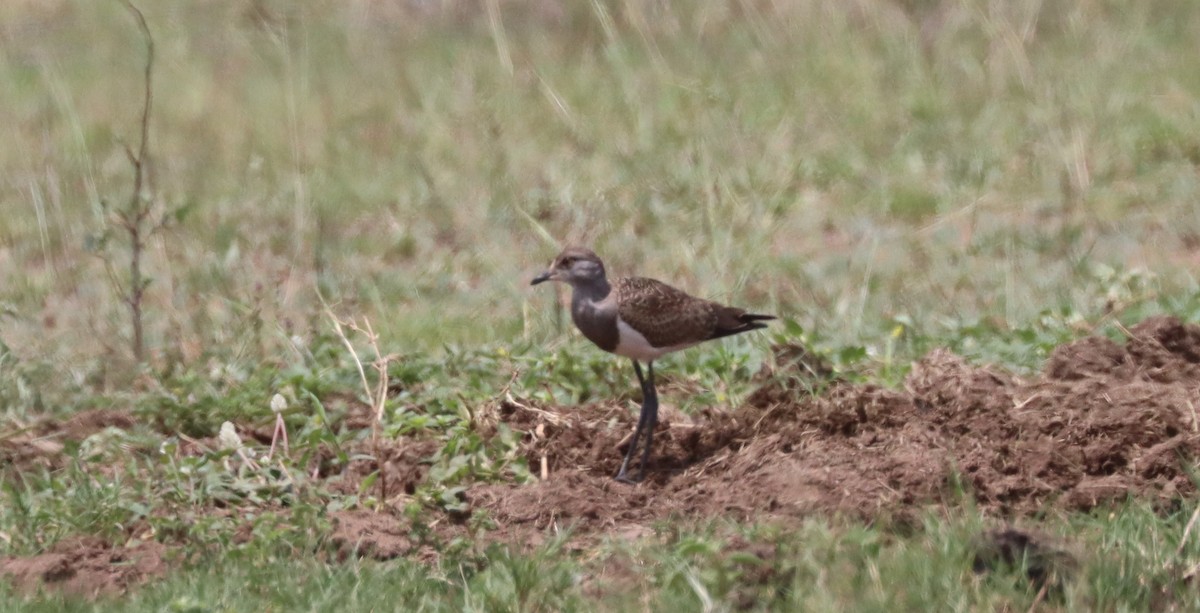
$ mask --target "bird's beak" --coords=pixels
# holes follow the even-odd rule
[[[536,285],[553,279],[553,275],[552,271],[548,270],[536,276],[531,282],[531,285]]]

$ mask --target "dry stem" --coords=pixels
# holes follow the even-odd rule
[[[380,500],[387,500],[387,485],[383,459],[379,442],[379,434],[383,419],[389,381],[388,366],[395,355],[383,355],[378,345],[378,336],[374,331],[368,318],[364,317],[362,327],[354,319],[342,320],[335,314],[322,297],[318,294],[327,315],[332,324],[335,333],[347,348],[358,370],[365,394],[371,405],[374,418],[372,422],[372,441],[380,485]],[[347,334],[346,329],[356,332],[365,336],[375,355],[372,366],[378,374],[376,387],[372,388],[367,377],[363,363]]]
[[[129,203],[126,209],[117,213],[118,222],[128,235],[130,241],[129,286],[123,297],[129,309],[133,333],[132,348],[136,361],[142,364],[145,360],[145,347],[143,313],[143,301],[147,282],[143,279],[142,258],[147,238],[161,228],[166,218],[148,228],[146,224],[152,212],[152,198],[143,193],[148,183],[146,176],[149,159],[149,139],[150,117],[153,96],[152,73],[155,55],[154,41],[143,13],[129,0],[121,1],[136,19],[146,44],[147,54],[144,72],[144,89],[140,131],[140,144],[136,154],[126,145],[125,150],[128,159],[134,170],[134,181]]]

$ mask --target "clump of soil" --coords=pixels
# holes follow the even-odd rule
[[[431,439],[419,439],[407,437],[391,440],[381,437],[377,444],[367,440],[360,444],[362,454],[382,459],[382,473],[376,482],[377,488],[385,487],[388,497],[414,494],[418,485],[424,481],[429,471],[428,459],[440,448],[439,442]],[[376,459],[353,461],[346,467],[329,473],[344,472],[341,479],[331,485],[332,490],[345,494],[355,494],[364,480],[380,470]],[[324,465],[333,460],[334,453],[329,450],[328,457],[319,458]]]
[[[404,556],[416,551],[417,547],[411,538],[407,523],[391,515],[360,510],[347,510],[332,514],[334,527],[330,540],[336,554],[341,559],[352,557],[367,557],[382,560],[386,560]]]
[[[33,591],[43,587],[52,587],[73,595],[89,597],[120,592],[131,586],[164,574],[167,568],[164,545],[153,541],[141,542],[131,546],[115,546],[93,537],[68,538],[54,545],[50,552],[32,556],[0,558],[0,576],[6,577],[18,590]]]
[[[646,483],[633,487],[612,482],[635,423],[632,411],[597,405],[563,410],[511,402],[501,406],[501,419],[525,435],[523,446],[531,467],[546,466],[545,478],[533,485],[493,484],[472,487],[468,501],[506,529],[569,526],[587,532],[674,516],[792,517],[817,512],[835,512],[867,518],[906,518],[925,505],[959,501],[965,489],[984,510],[1000,515],[1032,515],[1051,507],[1080,511],[1133,496],[1167,504],[1195,491],[1184,465],[1200,454],[1200,327],[1162,316],[1133,327],[1125,345],[1092,337],[1057,348],[1040,374],[1026,381],[997,369],[972,365],[948,350],[936,350],[915,364],[902,390],[840,382],[805,352],[783,347],[776,361],[785,371],[768,377],[739,410],[700,416],[697,422],[660,421]]]
[[[101,409],[80,412],[65,420],[45,419],[29,425],[24,425],[0,439],[0,464],[23,468],[43,467],[54,469],[62,468],[65,459],[64,452],[66,442],[79,442],[108,428],[131,429],[136,422],[130,414],[119,411]]]

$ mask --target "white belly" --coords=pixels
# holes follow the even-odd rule
[[[619,319],[617,323],[619,335],[619,342],[613,353],[636,360],[644,362],[649,362],[657,359],[663,355],[689,347],[696,343],[689,343],[665,347],[653,347],[644,336]]]

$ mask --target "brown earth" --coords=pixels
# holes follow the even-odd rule
[[[33,591],[43,587],[57,589],[73,595],[90,597],[122,591],[127,587],[164,574],[167,568],[165,557],[166,547],[154,541],[140,542],[129,546],[115,547],[95,537],[76,537],[57,542],[49,552],[32,556],[0,559],[0,576],[5,576],[21,591]]]
[[[42,467],[57,469],[62,467],[64,443],[68,441],[79,442],[92,435],[108,428],[131,429],[135,423],[133,417],[126,413],[112,410],[101,409],[81,412],[64,421],[45,419],[32,424],[14,423],[11,432],[0,433],[0,466],[14,466],[22,468]]]
[[[510,397],[480,411],[486,428],[502,422],[522,434],[521,449],[538,482],[478,484],[465,493],[471,512],[492,526],[486,538],[535,545],[554,532],[569,528],[583,542],[600,536],[634,540],[651,532],[650,523],[668,518],[701,519],[716,517],[787,521],[817,513],[837,513],[873,521],[882,518],[908,522],[929,506],[960,503],[968,493],[985,512],[1001,518],[1034,516],[1050,510],[1084,510],[1133,497],[1168,506],[1196,492],[1185,467],[1200,452],[1200,327],[1162,316],[1133,327],[1123,345],[1095,336],[1056,348],[1040,374],[1023,379],[995,368],[972,365],[947,350],[935,350],[914,365],[902,389],[846,383],[799,346],[776,347],[775,370],[763,367],[758,388],[737,411],[710,411],[690,418],[665,406],[646,482],[633,486],[612,481],[633,428],[635,414],[618,404],[558,408]],[[162,572],[164,546],[152,543],[129,548],[86,539],[65,541],[40,556],[0,559],[0,575],[9,575],[18,586],[55,585],[76,593],[112,592]],[[437,554],[394,508],[392,513],[332,512],[331,554],[337,559],[349,556],[434,558]],[[36,424],[0,442],[0,458],[15,464],[57,466],[62,446],[44,442],[81,438],[107,427],[128,427],[133,423],[121,413],[87,413],[57,425]],[[428,475],[428,458],[438,450],[437,441],[406,438],[365,445],[357,453],[382,456],[390,500],[405,500]],[[372,461],[326,471],[318,456],[316,475],[331,478],[330,489],[351,493],[376,469]],[[427,526],[443,537],[466,535],[465,514],[427,518]],[[1016,545],[1001,544],[997,560]]]
[[[646,483],[631,487],[612,481],[634,423],[628,411],[597,405],[563,410],[512,401],[501,404],[500,419],[525,433],[525,454],[535,473],[545,461],[546,477],[533,485],[491,484],[474,486],[467,495],[474,509],[484,511],[504,531],[520,533],[572,526],[578,532],[615,531],[669,517],[785,518],[830,511],[863,518],[910,518],[924,506],[958,501],[965,489],[985,511],[998,516],[1029,516],[1051,509],[1082,510],[1135,497],[1166,505],[1195,492],[1184,465],[1200,451],[1196,406],[1200,404],[1200,327],[1160,316],[1133,327],[1124,345],[1096,336],[1056,348],[1040,374],[1025,380],[993,368],[974,366],[947,350],[936,350],[915,364],[901,391],[830,380],[828,371],[797,347],[780,347],[777,363],[783,363],[736,412],[701,415],[694,423],[660,422]],[[810,388],[825,385],[825,391],[815,396]]]

